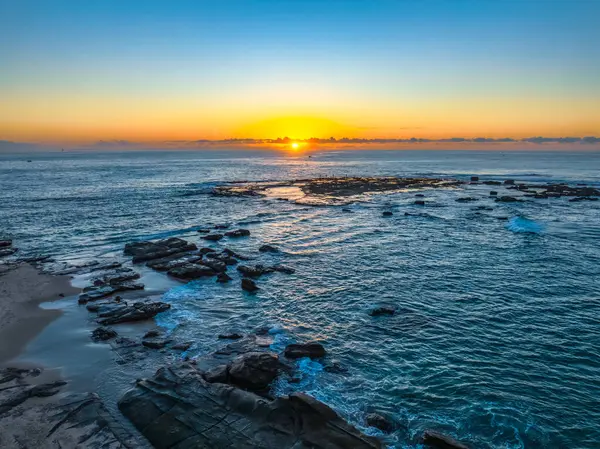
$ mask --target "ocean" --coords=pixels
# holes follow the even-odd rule
[[[236,282],[221,286],[211,278],[182,284],[146,269],[142,281],[174,307],[158,317],[157,323],[196,342],[187,355],[194,357],[223,346],[214,335],[233,329],[244,333],[268,325],[277,352],[290,342],[316,340],[324,344],[330,357],[347,369],[347,373],[328,373],[318,361],[299,360],[300,382],[278,382],[274,389],[281,394],[299,390],[316,396],[367,433],[382,436],[390,448],[415,447],[415,439],[426,428],[436,428],[478,448],[596,448],[600,438],[600,202],[570,202],[565,198],[538,199],[519,203],[495,203],[489,196],[490,186],[466,185],[457,189],[424,189],[426,207],[414,205],[414,191],[365,195],[347,206],[314,206],[268,197],[239,198],[211,196],[211,188],[228,181],[284,180],[334,176],[415,176],[491,180],[584,183],[600,188],[600,152],[540,151],[325,151],[312,156],[226,149],[206,151],[157,151],[0,154],[0,232],[13,238],[22,255],[47,254],[67,263],[121,259],[123,245],[131,241],[176,236],[212,247],[226,246],[253,255],[263,243],[275,244],[282,252],[257,256],[264,263],[278,262],[295,268],[295,274],[262,276],[258,295],[247,295]],[[251,230],[249,238],[205,244],[196,230],[224,223]],[[398,423],[398,430],[387,436],[365,425],[365,416],[372,411],[387,413]],[[392,317],[370,317],[369,310],[380,304],[393,304],[399,311]],[[476,197],[478,202],[456,203],[458,196]],[[382,217],[383,210],[394,212],[392,217]],[[475,209],[484,204],[493,210]]]

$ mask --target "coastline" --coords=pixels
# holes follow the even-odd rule
[[[59,299],[63,296],[69,296],[77,294],[80,290],[71,285],[69,276],[60,276],[42,273],[32,265],[25,263],[10,266],[0,276],[0,366],[19,355],[32,340],[44,330],[47,326],[61,315],[60,310],[47,310],[39,307],[42,303]]]

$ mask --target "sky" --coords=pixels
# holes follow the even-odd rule
[[[292,137],[409,138],[569,136],[600,135],[600,0],[298,0],[62,1],[0,0],[0,140],[39,142],[76,142],[117,139],[141,141]]]

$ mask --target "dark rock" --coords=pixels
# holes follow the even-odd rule
[[[422,441],[423,439],[423,444],[427,447],[438,449],[469,449],[469,447],[448,436],[436,431],[432,430],[426,430],[423,434]]]
[[[143,337],[145,339],[158,337],[161,333],[159,330],[155,329],[147,331]]]
[[[598,201],[598,198],[594,197],[577,197],[570,199],[569,202],[573,202],[590,201]]]
[[[234,359],[230,364],[228,370],[228,374],[231,382],[241,387],[253,390],[262,390],[268,387],[272,381],[276,378],[279,371],[279,359],[276,354],[260,352],[252,352],[242,355]]]
[[[425,195],[423,194],[416,194],[413,196],[418,197],[425,197]]]
[[[212,383],[221,383],[225,384],[229,383],[229,367],[226,365],[219,365],[205,372],[203,377],[207,382]]]
[[[237,229],[239,230],[230,231],[225,233],[225,236],[230,237],[241,237],[248,236],[250,235],[250,231],[246,229]]]
[[[161,349],[165,347],[169,342],[169,340],[163,339],[154,339],[152,340],[144,340],[142,341],[142,345],[148,348],[153,349]]]
[[[218,337],[220,339],[230,339],[235,340],[239,339],[243,337],[243,335],[236,333],[233,333],[229,334],[219,334]]]
[[[171,276],[179,279],[188,280],[196,279],[202,277],[209,276],[213,276],[217,273],[213,269],[205,265],[193,264],[189,263],[169,270],[167,274]]]
[[[386,217],[393,216],[393,212],[389,211],[384,211],[382,214],[382,216]]]
[[[324,366],[324,370],[327,372],[336,374],[340,374],[348,372],[348,369],[344,366],[337,360],[332,360]]]
[[[255,282],[250,279],[244,278],[241,282],[241,286],[243,290],[250,292],[254,292],[260,289],[256,286]]]
[[[233,279],[227,274],[228,273],[222,272],[217,274],[217,282],[222,283],[226,283]]]
[[[159,302],[137,302],[129,306],[124,306],[109,313],[109,315],[98,320],[101,325],[111,325],[120,323],[140,321],[152,318],[158,314],[171,308],[170,304]]]
[[[193,342],[182,342],[184,343],[179,343],[172,346],[170,347],[174,350],[176,350],[187,351],[193,344]]]
[[[392,306],[380,306],[373,309],[369,312],[369,315],[374,317],[381,316],[391,316],[395,314],[396,310],[396,308]]]
[[[231,226],[228,224],[218,224],[214,226],[214,229],[222,230],[225,229],[227,229]]]
[[[470,197],[461,197],[454,200],[457,202],[462,202],[460,203],[467,202],[471,202],[478,201],[478,198]]]
[[[477,176],[471,176],[470,180],[473,182],[475,182],[479,181],[479,177]]]
[[[205,261],[202,264],[214,270],[214,272],[221,273],[225,272],[227,269],[227,265],[223,262],[216,259],[209,259]]]
[[[202,260],[202,255],[191,255],[188,253],[177,253],[163,258],[153,260],[146,263],[146,266],[154,270],[159,271],[168,271],[174,268],[182,266],[188,263],[196,263]]]
[[[218,252],[214,249],[206,247],[204,247],[200,249],[199,252],[204,255],[211,253],[215,253]]]
[[[421,200],[417,200],[415,201],[414,202],[415,205],[425,206],[425,201]]]
[[[521,200],[511,196],[502,196],[500,197],[499,197],[494,201],[499,202],[520,202]]]
[[[152,379],[138,381],[136,387],[125,394],[118,404],[120,410],[156,449],[178,448],[213,449],[247,448],[276,449],[299,449],[304,448],[325,449],[380,449],[381,445],[377,439],[365,435],[345,422],[329,407],[313,398],[302,393],[295,393],[272,401],[230,385],[206,382],[195,368],[189,365],[178,367],[161,368]]]
[[[3,248],[12,246],[12,240],[8,239],[3,239],[1,240],[0,241],[0,248]]]
[[[261,265],[257,265],[254,267],[243,265],[237,267],[238,271],[247,277],[259,277],[264,274],[272,273],[276,269],[265,267]]]
[[[242,260],[249,260],[252,258],[251,257],[243,255],[240,254],[228,248],[224,248],[223,251],[223,253],[231,257]]]
[[[490,196],[497,196],[498,194],[498,192],[496,191],[491,191],[489,192]]]
[[[14,254],[19,250],[16,248],[6,247],[2,249],[0,249],[0,257],[4,257],[9,256]]]
[[[99,299],[104,298],[118,292],[136,290],[140,290],[144,289],[144,285],[140,283],[133,283],[128,282],[118,285],[107,285],[90,288],[86,292],[79,295],[79,303],[82,304]]]
[[[221,234],[210,234],[203,236],[202,239],[210,241],[217,241],[221,240],[224,236]]]
[[[396,426],[394,422],[389,418],[377,413],[371,413],[366,416],[366,422],[368,426],[376,428],[386,433],[391,433],[395,430]]]
[[[300,344],[291,344],[286,347],[284,353],[287,358],[291,358],[295,359],[298,358],[309,357],[312,359],[324,357],[326,353],[325,348],[319,343],[313,342],[308,343]]]
[[[483,184],[488,185],[500,185],[503,184],[499,181],[483,181]]]
[[[100,285],[116,285],[121,284],[125,282],[135,280],[140,278],[140,274],[132,270],[126,269],[112,273],[107,274],[94,281],[95,286],[96,281],[100,281]]]
[[[115,338],[118,336],[117,332],[112,329],[107,328],[103,327],[98,327],[92,332],[92,336],[91,338],[95,341],[105,341],[110,339]]]
[[[288,274],[294,274],[295,272],[295,270],[293,268],[282,265],[276,265],[272,267],[271,267],[274,271],[283,273]]]
[[[276,252],[280,251],[275,247],[271,245],[265,244],[266,245],[262,245],[259,249],[260,252]]]
[[[197,249],[196,245],[194,244],[178,238],[170,238],[168,239],[161,240],[154,242],[150,241],[136,242],[130,243],[125,245],[124,254],[127,255],[133,256],[132,260],[134,263],[145,262],[150,260],[162,258],[178,253],[195,250]]]
[[[515,183],[516,182],[512,179],[506,179],[508,180],[504,180],[504,184],[507,185],[514,185]]]
[[[198,229],[197,232],[200,233],[209,233],[211,232],[210,229]]]
[[[350,213],[354,212],[349,208],[342,208],[342,210],[341,208],[342,212]]]

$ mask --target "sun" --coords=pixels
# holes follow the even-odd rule
[[[298,144],[300,143],[294,142],[291,145],[292,149],[294,149],[294,150],[299,148],[300,145]]]

